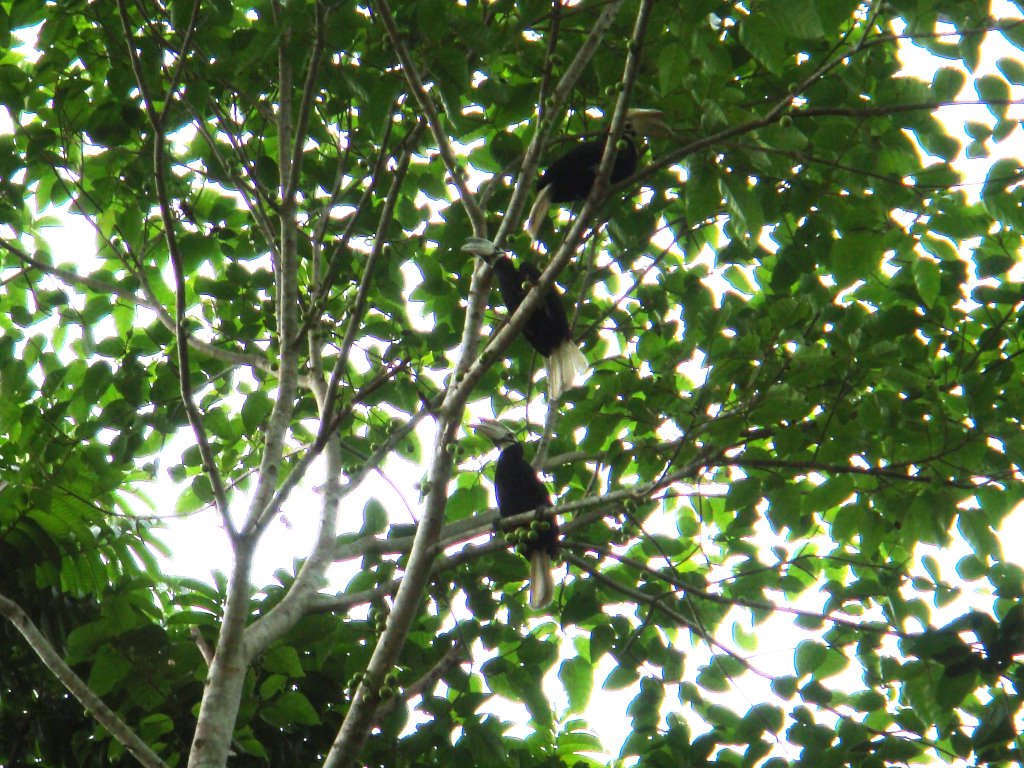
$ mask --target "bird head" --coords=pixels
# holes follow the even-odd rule
[[[627,111],[625,129],[642,136],[659,137],[671,137],[675,135],[672,129],[665,120],[665,116],[662,110],[635,108]]]
[[[489,264],[493,264],[497,257],[504,255],[505,251],[496,247],[493,242],[484,238],[473,237],[469,237],[460,250],[482,259]]]
[[[486,418],[470,426],[472,429],[490,439],[497,447],[504,448],[518,442],[512,429],[508,427],[500,421]]]

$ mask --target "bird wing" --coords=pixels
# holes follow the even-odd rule
[[[503,256],[497,259],[493,264],[498,280],[498,287],[509,315],[513,314],[519,306],[525,296],[526,291],[523,287],[524,276],[522,268],[517,268],[509,258]]]
[[[547,325],[553,329],[557,329],[560,336],[570,339],[568,317],[562,299],[561,294],[556,285],[552,286],[536,313],[545,316]],[[527,261],[520,265],[519,271],[521,275],[533,285],[538,284],[541,274],[537,267]]]
[[[522,477],[523,483],[523,496],[530,500],[533,509],[543,506],[551,506],[550,495],[545,485],[536,474]]]

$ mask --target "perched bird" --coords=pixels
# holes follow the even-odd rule
[[[572,337],[566,312],[558,288],[551,286],[541,305],[531,314],[523,328],[523,335],[535,350],[545,357],[550,398],[556,400],[573,385],[577,374],[585,371],[588,366],[587,361]],[[523,260],[517,268],[506,253],[498,249],[488,240],[480,238],[469,238],[462,249],[484,259],[492,266],[497,277],[499,290],[510,315],[516,311],[532,285],[537,283],[541,274],[534,265]]]
[[[523,446],[517,441],[513,432],[499,421],[484,418],[472,428],[489,438],[500,450],[494,477],[495,496],[500,516],[507,518],[551,505],[549,493],[532,466],[525,460]],[[551,559],[558,551],[558,526],[555,518],[534,524],[525,531],[525,550],[530,562],[529,606],[540,610],[551,602],[554,590]]]
[[[595,181],[608,137],[607,134],[598,138],[581,142],[553,162],[542,174],[537,184],[538,196],[529,214],[527,228],[531,238],[535,241],[552,203],[563,203],[584,200],[588,196]],[[648,109],[630,109],[627,114],[622,136],[624,143],[618,147],[610,174],[610,182],[615,183],[627,178],[636,171],[641,152],[637,143],[637,136],[670,136],[674,133],[665,121],[662,111]]]

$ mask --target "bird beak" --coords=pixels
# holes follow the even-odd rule
[[[660,110],[650,109],[632,109],[626,115],[636,133],[646,136],[663,138],[674,137],[675,133],[666,121],[664,113]]]
[[[496,446],[514,440],[514,432],[499,421],[491,419],[481,419],[478,423],[471,425],[471,429],[483,435],[492,441]]]
[[[473,256],[481,258],[490,263],[495,259],[493,258],[505,252],[496,247],[492,241],[483,238],[473,237],[469,237],[461,248],[461,251],[472,254]]]

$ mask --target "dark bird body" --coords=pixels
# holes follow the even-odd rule
[[[556,400],[573,385],[576,375],[586,370],[588,363],[572,337],[567,315],[558,289],[552,285],[541,304],[529,317],[523,327],[523,335],[535,350],[546,358],[550,397]],[[517,267],[511,259],[486,240],[472,240],[463,248],[487,260],[491,264],[497,278],[499,291],[510,315],[518,309],[530,287],[538,282],[541,273],[534,265],[524,261]]]
[[[535,350],[546,357],[550,356],[561,344],[573,343],[566,312],[557,289],[553,287],[548,292],[543,303],[528,319],[522,333]],[[526,295],[528,286],[536,283],[540,277],[540,272],[532,263],[524,262],[517,268],[507,256],[501,255],[492,264],[498,280],[499,291],[510,315],[516,311]]]
[[[584,141],[556,160],[544,171],[537,183],[538,193],[550,187],[549,203],[565,203],[583,200],[588,196],[596,178],[596,173],[603,155],[607,136],[597,139]],[[636,170],[639,158],[635,133],[631,130],[623,133],[624,144],[618,148],[610,175],[610,183],[616,183],[630,177]]]
[[[549,493],[533,467],[525,460],[523,447],[515,438],[512,432],[499,422],[485,419],[474,428],[486,435],[501,449],[495,468],[494,486],[497,505],[501,517],[507,518],[551,505]],[[539,609],[551,602],[554,586],[551,570],[551,558],[557,555],[559,534],[557,522],[552,517],[546,530],[531,530],[537,537],[525,539],[525,553],[530,561],[530,590],[529,603],[532,608]]]
[[[597,173],[609,136],[605,135],[598,138],[581,142],[550,164],[542,174],[537,184],[538,196],[529,214],[527,228],[532,238],[536,239],[551,204],[580,201],[587,198],[596,180]],[[611,183],[616,183],[633,175],[637,169],[641,152],[637,139],[638,135],[672,135],[671,130],[663,120],[663,114],[657,110],[634,109],[628,112],[622,135],[622,143],[617,149],[609,178]]]

